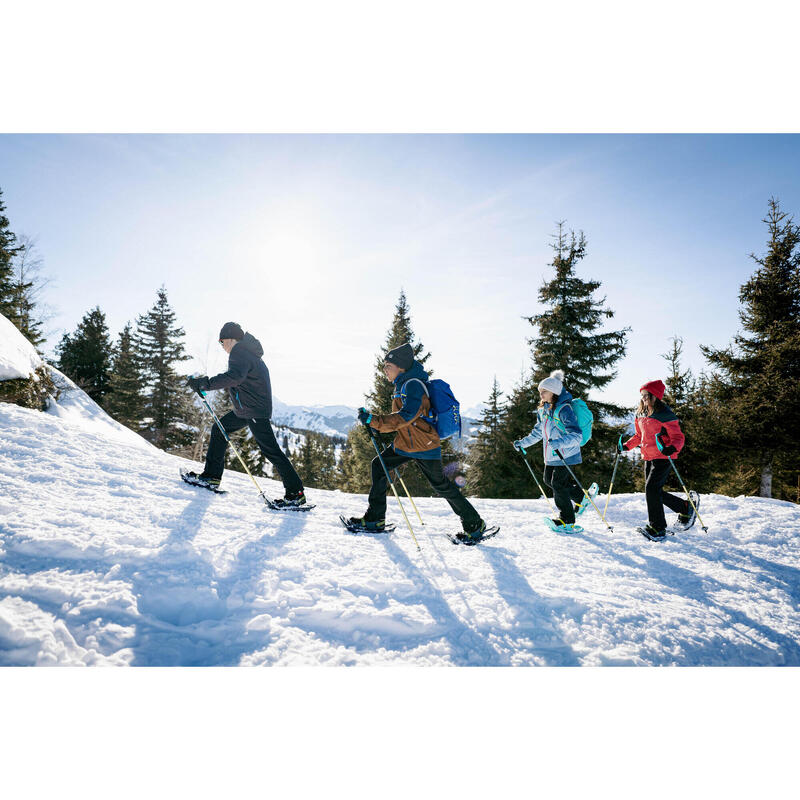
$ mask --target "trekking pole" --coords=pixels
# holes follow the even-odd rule
[[[589,499],[593,506],[604,523],[611,532],[613,532],[613,527],[609,525],[609,524],[591,497],[586,491],[570,467],[566,462],[558,449],[555,449],[555,452],[561,460],[563,464],[567,469],[569,473],[572,477],[587,499]]]
[[[424,526],[425,524],[421,517],[420,513],[411,495],[406,486],[398,469],[394,470],[396,476],[400,482],[419,519],[420,523]]]
[[[265,504],[270,505],[270,501],[266,497],[242,458],[239,452],[231,440],[221,423],[218,417],[206,399],[206,393],[201,390],[197,390],[197,394],[201,397],[202,401],[212,416],[219,429],[227,442],[235,453],[241,464],[253,482]]]
[[[363,423],[368,433],[376,451],[377,456],[386,476],[388,482],[391,487],[413,539],[417,548],[421,553],[421,549],[417,541],[412,528],[399,497],[394,484],[391,479],[390,475],[382,458],[379,447],[372,429],[365,423]]]
[[[532,476],[544,499],[546,499],[553,512],[558,513],[537,478],[526,457],[526,452],[524,448],[520,448],[521,453],[523,460]]]
[[[605,519],[605,515],[607,511],[615,477],[621,452],[618,449],[616,454],[610,483],[606,502],[603,514],[603,518]],[[621,435],[620,438],[621,441]]]
[[[694,510],[697,517],[700,522],[701,528],[705,533],[709,530],[704,524],[697,508],[694,503],[688,490],[680,475],[672,458],[667,455],[667,459],[676,475],[683,490],[686,493],[688,502],[689,502]],[[655,437],[659,452],[663,452],[663,445],[660,438],[660,433]]]

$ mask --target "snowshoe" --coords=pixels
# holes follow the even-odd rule
[[[676,529],[683,530],[687,530],[693,526],[697,517],[696,509],[699,509],[700,498],[698,493],[690,489],[690,495],[694,504],[694,508],[691,503],[687,503],[688,507],[688,512],[685,514],[678,514],[678,520],[675,526]]]
[[[580,504],[575,504],[575,512],[576,516],[582,514],[590,504],[590,497],[592,501],[597,495],[599,491],[599,487],[596,482],[591,484],[587,492],[588,498],[585,494]]]
[[[582,533],[584,529],[575,523],[571,524],[566,523],[559,518],[553,519],[546,517],[544,519],[547,526],[552,530],[559,533],[569,534],[578,533]]]
[[[487,528],[485,522],[481,521],[480,525],[472,531],[462,531],[453,535],[447,534],[453,544],[461,544],[469,546],[473,546],[495,536],[500,530],[499,526],[495,526],[491,528]]]
[[[637,527],[636,530],[648,539],[652,541],[662,541],[666,538],[667,530],[660,531],[656,530],[652,525],[648,524],[645,527]]]
[[[298,492],[290,494],[286,494],[284,498],[277,498],[274,500],[265,499],[267,506],[273,510],[299,511],[304,512],[315,508],[315,505],[307,503],[303,489]]]
[[[386,524],[385,520],[366,520],[362,518],[353,517],[347,518],[342,515],[339,518],[344,527],[351,532],[356,533],[363,533],[378,534],[387,533],[395,530],[396,525],[392,523]]]
[[[206,489],[215,493],[221,494],[225,494],[228,492],[219,488],[220,483],[220,479],[207,477],[202,474],[198,474],[192,471],[180,470],[180,475],[183,481],[191,485]]]

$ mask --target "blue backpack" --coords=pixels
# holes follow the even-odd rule
[[[426,394],[430,401],[431,407],[430,412],[422,418],[434,427],[440,439],[444,440],[456,434],[460,438],[462,434],[461,429],[460,404],[455,397],[448,383],[439,379],[435,379],[426,383],[418,378],[411,378],[403,384],[403,388],[410,381],[417,381],[421,383]],[[401,388],[400,396],[405,398],[405,392]]]
[[[593,414],[583,399],[574,399],[570,402],[563,405],[571,406],[575,414],[582,433],[581,448],[590,440],[592,434]],[[562,430],[565,428],[559,419],[557,409],[554,413],[553,418]]]

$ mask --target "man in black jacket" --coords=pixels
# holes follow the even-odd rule
[[[264,352],[260,342],[234,322],[228,322],[220,329],[219,342],[229,355],[228,371],[210,378],[205,376],[190,378],[188,383],[196,391],[227,389],[234,409],[219,420],[228,434],[248,426],[266,459],[275,467],[284,484],[285,497],[274,502],[280,506],[300,506],[306,503],[302,482],[288,458],[278,445],[270,421],[272,410],[272,398],[269,371],[262,358]],[[188,474],[212,487],[218,487],[224,470],[224,461],[228,443],[217,426],[213,424],[204,470],[201,475]]]

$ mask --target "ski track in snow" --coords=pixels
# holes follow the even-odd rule
[[[302,514],[263,510],[247,476],[226,472],[225,497],[181,483],[177,469],[194,465],[131,439],[110,440],[106,428],[0,403],[0,665],[544,665],[800,665],[800,555],[797,536],[800,508],[794,504],[749,497],[702,496],[701,514],[710,532],[695,527],[662,543],[651,543],[633,530],[645,521],[644,495],[612,496],[608,516],[615,529],[610,534],[591,508],[580,519],[587,532],[569,537],[547,530],[540,519],[550,511],[544,500],[474,500],[488,524],[501,524],[501,533],[482,547],[453,547],[443,533],[458,530],[458,521],[443,499],[425,498],[416,501],[427,526],[414,525],[423,552],[417,551],[392,497],[388,512],[398,529],[388,536],[353,535],[342,528],[337,515],[357,515],[365,510],[366,497],[308,489],[316,510]],[[283,494],[281,484],[263,478],[259,481],[273,497]]]

